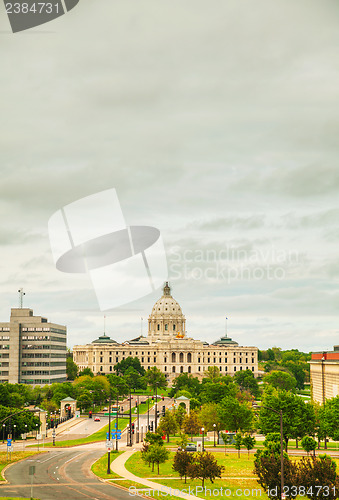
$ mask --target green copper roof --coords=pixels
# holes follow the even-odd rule
[[[227,345],[238,345],[238,343],[237,342],[232,340],[232,339],[225,335],[211,345],[229,346]]]
[[[98,336],[100,337],[92,342],[92,343],[99,344],[97,343],[116,344],[118,343],[114,340],[113,340],[105,334],[101,336]]]

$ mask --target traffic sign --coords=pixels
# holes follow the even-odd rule
[[[11,453],[12,451],[13,453],[13,446],[7,446],[7,451]]]
[[[56,432],[57,431],[53,430],[52,435],[52,437],[55,437],[56,436]]]
[[[107,450],[107,452],[111,452],[112,450],[112,449],[110,446]]]
[[[106,432],[106,439],[109,440],[109,432]]]
[[[42,434],[37,434],[37,440],[41,440],[42,438]]]
[[[7,446],[10,447],[12,443],[12,439],[7,439]]]
[[[106,447],[108,448],[112,448],[113,446],[113,442],[109,440],[107,440],[106,443]]]

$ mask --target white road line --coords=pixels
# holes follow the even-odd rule
[[[57,457],[58,456],[54,455],[50,457],[45,460],[41,461],[38,462],[43,463],[47,462],[47,461]],[[58,455],[64,454],[66,452],[62,452]]]
[[[71,461],[72,460],[73,460],[78,456],[82,454],[83,453],[80,453],[74,457],[71,458],[65,462],[65,464]]]

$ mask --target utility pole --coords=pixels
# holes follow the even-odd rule
[[[19,308],[23,309],[23,296],[26,294],[23,292],[23,288],[21,288],[18,290],[19,296]]]

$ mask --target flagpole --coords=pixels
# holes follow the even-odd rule
[[[228,318],[226,316],[225,325],[225,332],[226,338],[228,336],[227,331],[227,322]]]

